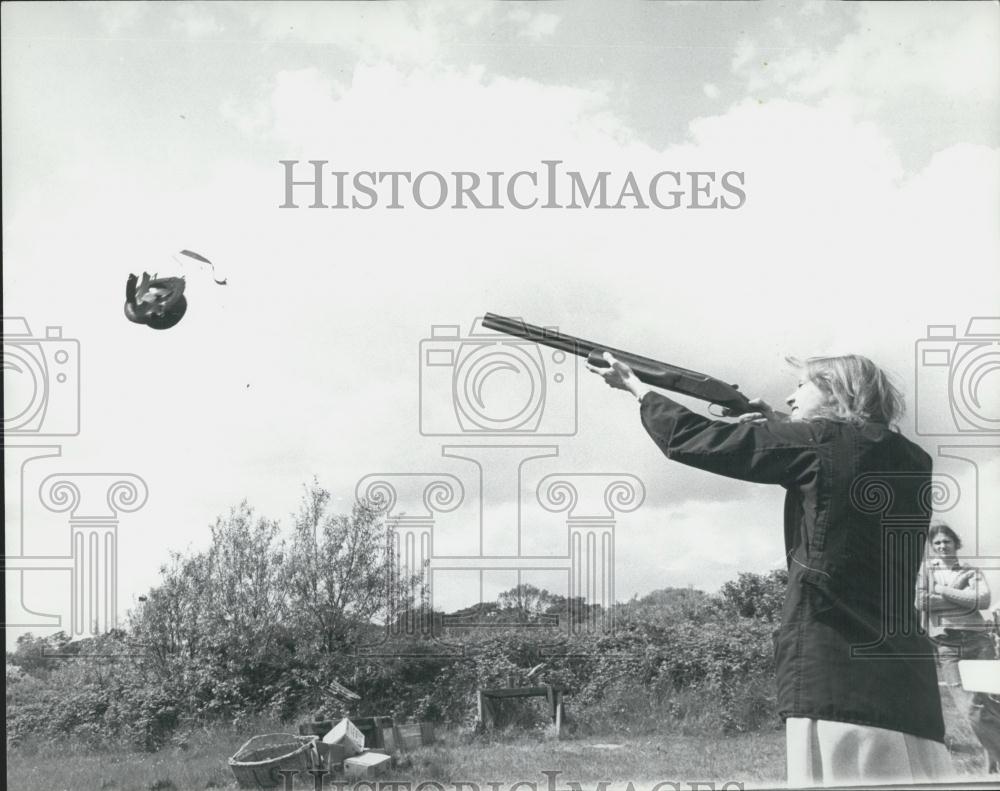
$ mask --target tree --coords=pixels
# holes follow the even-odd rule
[[[37,637],[30,632],[20,635],[16,641],[16,650],[12,653],[7,651],[6,658],[8,664],[19,667],[24,673],[36,676],[43,676],[53,669],[59,666],[63,660],[53,655],[62,655],[73,652],[72,648],[66,649],[71,645],[69,636],[64,630],[51,635]]]
[[[742,617],[753,618],[772,623],[780,616],[788,580],[787,570],[772,570],[767,576],[746,571],[739,574],[737,580],[726,582],[722,587],[720,592],[724,600]]]
[[[666,626],[684,621],[703,622],[714,618],[719,607],[717,600],[705,592],[692,588],[667,587],[653,591],[641,598],[636,596],[631,600],[619,606],[618,613],[624,623],[643,623],[661,626]]]
[[[300,641],[325,653],[344,651],[358,645],[374,619],[396,617],[399,611],[411,607],[418,592],[419,576],[407,576],[407,570],[399,571],[391,530],[374,504],[364,500],[355,502],[349,516],[330,513],[330,493],[315,480],[305,488],[299,511],[294,518],[292,541],[284,579],[291,609],[291,619]]]
[[[287,612],[287,597],[282,585],[282,574],[285,563],[284,546],[279,537],[279,524],[263,517],[255,518],[253,509],[244,501],[224,519],[218,518],[212,529],[212,543],[207,555],[207,587],[205,601],[214,621],[212,625],[217,634],[225,635],[227,644],[246,653],[267,653]]]
[[[204,553],[185,558],[178,553],[171,553],[170,563],[160,566],[161,583],[150,590],[130,616],[133,635],[151,658],[155,658],[160,669],[165,669],[170,657],[182,654],[188,658],[194,658],[202,648],[210,631],[211,612],[204,605],[203,594],[208,586],[206,557]]]
[[[497,602],[501,611],[507,611],[514,615],[517,621],[527,621],[542,614],[557,614],[567,606],[565,597],[557,595],[528,583],[524,583],[499,594],[497,598]]]
[[[180,653],[190,658],[210,652],[245,656],[266,653],[287,610],[286,597],[281,585],[281,574],[284,558],[277,522],[256,517],[251,506],[244,500],[224,517],[219,517],[211,528],[211,543],[207,550],[186,557],[174,552],[170,564],[161,567],[162,581],[132,615],[133,627],[139,640],[162,656]]]

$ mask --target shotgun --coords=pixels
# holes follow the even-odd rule
[[[726,410],[726,416],[738,416],[746,413],[760,411],[757,407],[751,406],[747,397],[739,391],[738,385],[731,385],[707,375],[558,332],[554,330],[528,324],[521,320],[487,313],[482,322],[483,327],[583,357],[593,366],[607,368],[609,363],[603,358],[603,352],[609,352],[619,361],[629,366],[640,380],[650,385],[697,398],[718,405]]]

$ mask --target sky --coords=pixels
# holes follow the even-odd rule
[[[4,3],[2,76],[4,316],[25,318],[34,339],[59,326],[64,340],[78,340],[79,377],[60,390],[46,378],[47,424],[7,431],[7,555],[69,556],[68,515],[46,509],[38,492],[49,475],[126,474],[141,477],[149,495],[140,509],[117,516],[119,617],[152,585],[171,552],[204,549],[215,518],[246,497],[259,513],[288,523],[305,483],[316,476],[343,511],[379,475],[398,483],[398,513],[420,517],[425,484],[442,478],[461,488],[461,503],[434,513],[435,605],[453,609],[516,583],[511,570],[469,574],[480,554],[565,555],[568,513],[542,509],[537,492],[549,476],[570,475],[581,493],[570,519],[613,518],[616,600],[668,586],[713,590],[742,571],[766,572],[783,564],[781,490],[716,478],[667,462],[647,438],[630,397],[612,392],[583,368],[507,344],[503,350],[546,368],[540,429],[573,425],[571,436],[471,432],[455,411],[460,365],[428,367],[428,349],[464,360],[476,353],[472,322],[490,310],[738,382],[744,392],[780,405],[796,383],[785,356],[865,353],[895,377],[911,407],[900,428],[935,457],[936,470],[954,484],[941,513],[966,538],[966,556],[1000,556],[996,435],[1000,382],[988,336],[967,333],[970,318],[1000,316],[997,5],[990,3],[583,2],[571,3]],[[543,171],[545,160],[619,186],[627,173],[742,172],[746,199],[736,210],[460,209],[387,208],[309,209],[310,190],[296,187],[297,209],[285,208],[284,161],[324,160],[336,171],[491,172]],[[123,283],[129,272],[175,273],[179,249],[197,250],[225,268],[229,283],[217,287],[205,271],[188,271],[189,310],[182,323],[163,333],[127,323],[122,314]],[[66,619],[70,575],[65,569],[8,576],[8,600]],[[7,369],[11,344],[51,366],[58,342],[5,337],[5,410],[10,416],[37,397],[37,381]],[[533,392],[524,372],[502,367],[483,380],[483,402],[497,414]],[[636,501],[611,515],[602,504],[605,486],[618,479],[631,482]],[[521,578],[559,586],[566,570],[554,562]],[[46,434],[76,407],[80,430],[63,437]],[[925,366],[928,343],[967,365]],[[954,339],[928,341],[928,325],[954,325]],[[19,464],[40,446],[58,446],[60,455]],[[965,422],[948,408],[949,398],[971,399]],[[25,628],[8,606],[8,635]],[[457,326],[458,334],[432,338],[432,327]]]

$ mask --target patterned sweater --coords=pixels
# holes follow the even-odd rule
[[[979,610],[989,608],[991,598],[990,591],[985,579],[980,571],[958,560],[950,567],[943,558],[930,558],[921,566],[915,603],[923,618],[924,626],[932,637],[939,636],[947,629],[985,629],[984,619]]]

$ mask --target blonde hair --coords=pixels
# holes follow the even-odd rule
[[[846,355],[831,357],[811,357],[802,362],[795,358],[786,358],[790,364],[803,370],[808,379],[829,397],[829,403],[817,412],[818,417],[855,423],[876,422],[894,425],[902,415],[905,409],[902,393],[890,380],[888,376],[869,359],[860,355]]]

